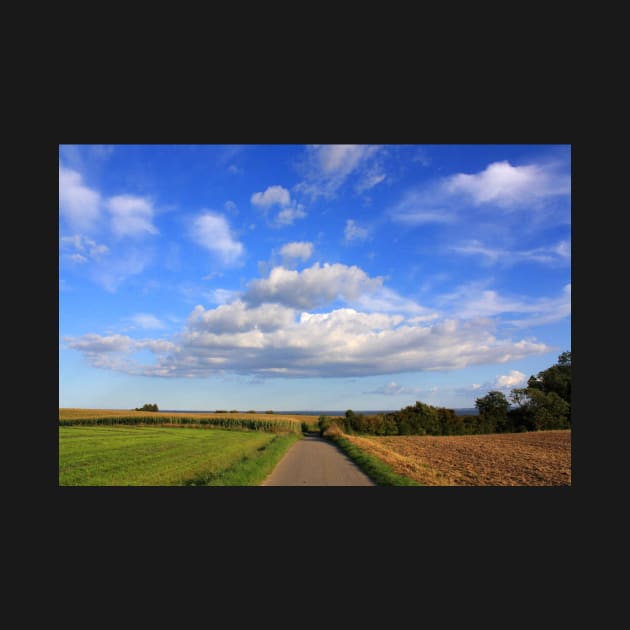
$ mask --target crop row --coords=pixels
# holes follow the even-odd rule
[[[197,417],[153,415],[141,416],[113,416],[97,418],[81,418],[59,419],[59,426],[92,425],[178,425],[209,426],[230,429],[259,431],[277,433],[301,433],[301,426],[299,422],[288,420],[262,420],[242,418],[201,418]]]

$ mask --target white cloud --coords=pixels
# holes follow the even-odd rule
[[[519,328],[542,325],[560,320],[570,315],[571,311],[571,284],[566,285],[559,296],[554,298],[545,297],[533,299],[522,297],[503,297],[497,291],[486,289],[480,283],[471,283],[459,287],[452,293],[440,296],[437,302],[443,306],[452,305],[452,310],[460,319],[471,319],[495,317],[499,315],[528,314],[527,318],[503,320],[507,323]]]
[[[161,340],[134,340],[119,335],[105,336],[91,334],[76,338],[64,338],[67,346],[81,351],[92,365],[136,373],[199,377],[225,370],[258,375],[295,377],[308,376],[356,376],[421,371],[454,370],[477,364],[507,362],[550,351],[547,345],[528,340],[497,339],[485,322],[469,323],[449,320],[429,325],[411,325],[401,317],[377,313],[368,314],[345,308],[325,313],[307,313],[276,304],[266,304],[251,308],[241,301],[207,310],[197,305],[183,331],[175,337],[177,343]],[[156,365],[138,366],[129,356],[140,348],[155,352],[157,361]],[[123,357],[111,358],[114,353],[126,353],[128,361]]]
[[[68,223],[72,229],[84,232],[89,232],[95,229],[100,218],[100,210],[101,198],[99,193],[85,185],[79,172],[66,168],[59,165],[59,205],[60,213]]]
[[[513,166],[507,161],[503,161],[489,164],[485,170],[473,175],[461,173],[448,178],[445,183],[446,190],[450,193],[463,194],[471,198],[475,205],[492,203],[504,208],[509,208],[529,203],[544,198],[557,195],[570,193],[570,177],[566,175],[555,175],[552,169],[535,164],[520,166]]]
[[[306,218],[307,214],[304,210],[303,204],[298,204],[283,209],[276,215],[275,222],[276,226],[283,226],[292,225],[296,219]]]
[[[81,262],[87,262],[88,258],[95,260],[99,260],[110,251],[107,245],[95,243],[97,242],[80,234],[76,234],[71,236],[65,236],[60,238],[60,245],[62,250],[76,252],[72,255],[79,256],[83,259]]]
[[[468,386],[452,388],[452,390],[455,394],[469,396],[473,393],[475,397],[482,397],[491,391],[499,391],[507,395],[513,388],[519,387],[525,385],[528,377],[523,373],[517,370],[512,370],[507,374],[499,375],[493,380],[480,384],[474,383]]]
[[[147,313],[137,313],[129,318],[134,325],[141,328],[146,329],[161,329],[165,328],[165,324],[158,318],[155,315]]]
[[[385,180],[386,176],[378,167],[375,167],[366,172],[358,182],[355,188],[358,193],[362,193],[373,188],[374,187]]]
[[[225,265],[233,265],[237,263],[245,252],[244,247],[233,235],[226,218],[222,215],[207,211],[194,220],[190,233],[191,237],[196,243],[205,248],[218,258]]]
[[[432,188],[425,190],[411,190],[406,192],[398,203],[393,206],[389,211],[389,215],[393,221],[409,226],[415,226],[433,223],[453,223],[456,219],[456,215],[446,207],[444,201],[438,193],[437,196]],[[436,204],[441,205],[444,203],[444,207],[436,207]]]
[[[230,304],[224,304],[214,309],[206,310],[200,305],[196,306],[189,318],[189,326],[191,331],[200,330],[211,335],[252,331],[262,331],[267,332],[289,327],[295,320],[295,310],[276,304],[265,304],[249,309],[244,302],[238,300]]]
[[[332,265],[326,262],[322,267],[318,262],[300,272],[279,266],[272,269],[268,278],[251,281],[245,294],[244,298],[248,303],[255,304],[266,302],[277,302],[291,307],[309,309],[324,305],[339,299],[348,301],[359,298],[362,294],[372,292],[381,287],[383,281],[381,277],[371,278],[360,268],[336,263]]]
[[[288,190],[278,185],[270,186],[263,192],[257,192],[252,195],[251,199],[251,203],[259,207],[267,209],[274,205],[278,205],[282,207],[287,206],[291,203],[290,194]]]
[[[492,389],[497,389],[508,390],[522,385],[526,382],[527,378],[525,374],[517,370],[511,370],[508,374],[499,376],[497,377],[492,385]]]
[[[60,238],[60,248],[64,253],[62,259],[75,264],[87,264],[88,262],[97,263],[110,251],[106,245],[97,243],[93,240],[80,234],[76,234],[71,236],[64,236]]]
[[[299,271],[280,266],[272,268],[268,277],[251,281],[243,297],[244,301],[250,304],[259,304],[267,302],[279,303],[292,308],[307,309],[319,308],[340,300],[350,306],[371,312],[405,313],[417,316],[416,321],[425,321],[438,317],[412,300],[403,297],[388,287],[383,287],[383,277],[371,277],[357,266],[347,266],[339,263],[322,265],[315,263],[310,267]]]
[[[153,225],[152,221],[154,213],[154,209],[150,201],[145,198],[133,195],[124,194],[115,196],[109,198],[106,204],[107,208],[112,216],[111,224],[112,230],[117,236],[128,236],[137,237],[146,234],[158,234],[157,228]]]
[[[483,257],[488,264],[500,263],[508,266],[513,264],[530,262],[544,264],[569,264],[571,254],[569,241],[562,241],[553,246],[540,247],[528,250],[519,250],[487,247],[477,240],[473,240],[449,248],[451,250],[464,255],[477,255]]]
[[[373,187],[383,180],[386,176],[374,166],[365,173],[364,167],[381,151],[381,147],[373,145],[312,145],[307,148],[306,162],[302,165],[305,172],[305,179],[296,186],[297,191],[309,195],[313,200],[321,196],[328,198],[334,197],[337,191],[351,174],[356,173],[364,175],[356,187],[360,192]]]
[[[285,244],[280,250],[280,253],[286,261],[299,260],[304,262],[312,256],[313,250],[313,245],[311,242],[298,241]]]
[[[359,226],[354,219],[348,219],[345,226],[344,233],[345,240],[348,242],[353,241],[359,241],[366,240],[369,236],[369,231],[367,228]]]
[[[499,208],[505,211],[520,209],[532,211],[550,207],[548,202],[560,196],[570,194],[570,175],[565,173],[560,163],[533,164],[513,167],[508,161],[490,163],[483,171],[473,174],[459,173],[433,181],[422,187],[406,191],[400,201],[389,209],[388,213],[391,220],[412,227],[435,223],[449,224],[462,220],[471,221],[471,213],[476,207],[485,212],[492,212]],[[543,218],[538,212],[538,222]],[[554,220],[559,219],[555,212]]]

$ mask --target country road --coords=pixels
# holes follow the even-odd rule
[[[376,486],[363,471],[333,444],[318,436],[306,436],[293,445],[278,464],[274,470],[261,485],[267,486]]]

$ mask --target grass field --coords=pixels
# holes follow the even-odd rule
[[[59,486],[130,486],[225,485],[258,485],[269,473],[291,444],[299,439],[299,435],[213,429],[150,427],[141,426],[75,426],[59,428]]]
[[[413,436],[363,437],[344,435],[345,439],[389,465],[397,473],[406,476],[423,485],[472,486],[571,486],[571,430],[556,430],[524,433],[460,436]]]

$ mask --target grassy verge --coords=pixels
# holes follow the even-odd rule
[[[395,486],[420,486],[418,482],[394,472],[392,468],[377,458],[372,455],[367,453],[340,435],[329,436],[340,449],[347,455],[378,485]]]
[[[245,455],[232,466],[224,470],[202,474],[193,479],[186,481],[184,485],[196,486],[200,485],[211,486],[259,486],[271,472],[280,459],[294,442],[302,437],[296,434],[277,435],[267,444],[259,448],[254,455]]]
[[[170,428],[155,426],[63,426],[59,427],[59,486],[174,486],[201,483],[213,485],[258,485],[287,449],[301,434],[282,435],[259,431],[194,430],[190,428]]]

